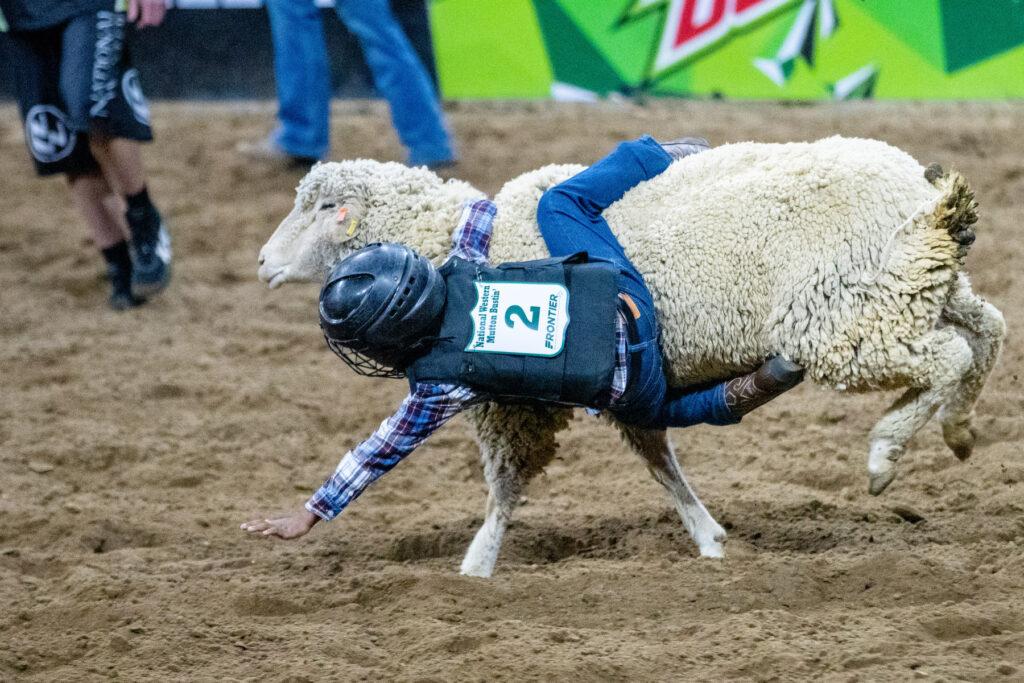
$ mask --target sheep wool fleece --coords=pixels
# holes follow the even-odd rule
[[[892,340],[914,340],[933,327],[954,285],[966,251],[947,231],[949,203],[969,191],[957,173],[929,183],[922,166],[906,153],[879,141],[835,137],[811,143],[726,145],[676,162],[663,174],[634,188],[605,212],[605,218],[652,291],[662,329],[662,348],[671,385],[684,386],[741,374],[757,366],[765,356],[778,352],[808,368],[808,378],[837,389],[866,390],[898,385],[905,348]],[[499,207],[492,250],[497,259],[535,249],[536,221],[531,215],[543,190],[580,170],[576,165],[545,167],[508,182],[495,199]]]
[[[833,137],[809,143],[725,145],[675,162],[664,173],[633,188],[604,213],[611,228],[651,290],[660,321],[666,373],[672,386],[688,386],[750,372],[769,354],[782,354],[806,367],[808,379],[837,389],[870,390],[906,385],[906,362],[912,342],[933,327],[954,286],[967,249],[950,236],[956,222],[972,222],[973,199],[961,175],[953,173],[929,180],[919,162],[893,146],[874,140]],[[318,165],[299,185],[294,216],[311,210],[320,196],[342,196],[360,217],[359,232],[343,244],[343,254],[374,240],[404,242],[440,265],[463,201],[483,195],[462,181],[442,181],[427,169],[363,160]],[[490,252],[493,262],[539,259],[548,255],[536,222],[536,208],[543,191],[584,169],[579,165],[553,165],[529,172],[506,183],[494,200],[498,206]],[[337,257],[317,256],[328,263]]]

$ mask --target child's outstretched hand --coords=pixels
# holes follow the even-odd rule
[[[303,508],[301,511],[289,516],[272,519],[256,519],[241,524],[241,529],[254,535],[273,536],[286,540],[298,538],[304,535],[321,519]]]

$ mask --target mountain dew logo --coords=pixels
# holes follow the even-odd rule
[[[433,0],[431,7],[434,44],[442,90],[449,97],[550,97],[588,101],[613,93],[749,99],[927,99],[1024,98],[1024,0]]]
[[[813,67],[815,60],[815,37],[820,42],[832,37],[839,24],[833,0],[633,0],[624,17],[624,22],[643,16],[649,11],[667,7],[657,50],[651,64],[649,77],[656,81],[675,68],[712,52],[746,27],[751,27],[762,19],[773,19],[777,11],[795,7],[796,14],[779,48],[773,56],[756,56],[749,63],[780,88],[785,87],[798,59],[802,58]],[[869,63],[861,65],[854,71],[822,85],[836,99],[871,96],[877,75],[877,67]]]
[[[752,23],[777,9],[794,4],[801,0],[636,0],[627,11],[627,19],[644,15],[649,11],[667,5],[664,25],[651,71],[655,74],[668,70],[707,48],[728,38],[734,31]]]

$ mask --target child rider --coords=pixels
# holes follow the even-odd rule
[[[359,374],[409,378],[410,394],[373,435],[344,456],[334,473],[295,515],[272,519],[260,518],[240,525],[246,532],[292,540],[305,534],[319,521],[333,519],[371,483],[411,453],[426,438],[462,410],[483,401],[537,401],[609,411],[621,422],[658,429],[699,424],[727,425],[802,381],[802,368],[780,357],[771,358],[753,373],[707,387],[683,389],[669,387],[663,369],[654,303],[641,274],[633,267],[601,213],[638,183],[656,177],[676,159],[708,148],[703,139],[686,138],[661,145],[649,136],[619,145],[607,158],[544,193],[538,207],[538,225],[552,258],[490,267],[486,264],[495,205],[486,199],[467,204],[453,237],[453,251],[440,270],[409,248],[396,244],[371,244],[336,264],[320,294],[320,324],[330,348]]]

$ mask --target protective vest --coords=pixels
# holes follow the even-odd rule
[[[422,382],[458,383],[498,397],[605,408],[615,364],[615,320],[617,305],[616,267],[606,262],[588,262],[585,252],[572,256],[506,264],[489,268],[454,256],[439,269],[448,290],[438,341],[406,371],[411,385]]]

